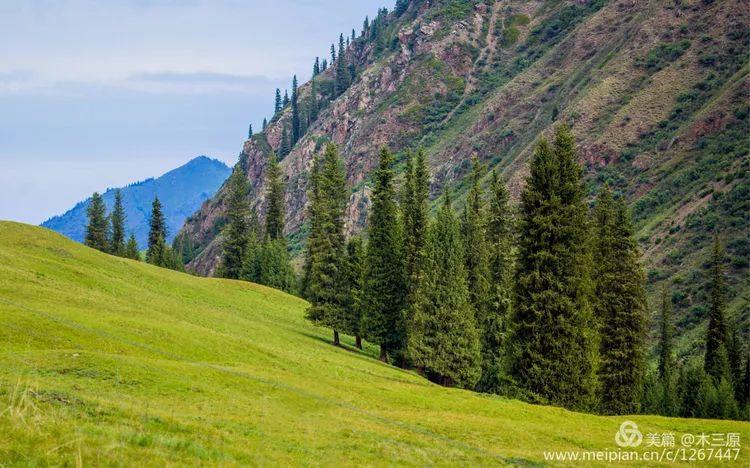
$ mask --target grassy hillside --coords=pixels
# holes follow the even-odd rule
[[[617,450],[613,437],[624,417],[597,417],[435,386],[415,374],[378,363],[374,349],[357,352],[345,336],[346,350],[329,345],[329,331],[315,328],[303,319],[304,301],[276,291],[246,283],[194,277],[102,254],[41,228],[2,221],[0,225],[0,464],[38,465],[127,463],[152,465],[168,463],[277,464],[301,463],[316,464],[491,464],[543,462],[543,450]],[[750,423],[632,416],[644,432],[701,433],[740,432],[743,445],[750,439]],[[748,462],[747,448],[740,459]]]

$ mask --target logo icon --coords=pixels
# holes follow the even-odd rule
[[[624,448],[627,447],[638,447],[642,442],[643,435],[639,430],[637,424],[631,421],[624,421],[620,426],[619,430],[615,435],[615,441],[617,445]]]

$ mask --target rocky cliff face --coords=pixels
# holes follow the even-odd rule
[[[305,234],[306,185],[312,159],[326,141],[334,141],[343,153],[351,192],[347,229],[351,233],[364,227],[369,203],[369,179],[380,146],[387,145],[402,157],[405,149],[424,146],[433,172],[433,195],[448,183],[463,195],[462,179],[473,155],[504,174],[515,197],[520,193],[535,142],[559,123],[568,123],[577,137],[591,190],[606,182],[631,200],[653,292],[668,284],[684,328],[695,330],[703,318],[706,249],[712,230],[722,232],[732,263],[729,281],[733,289],[732,310],[747,319],[747,299],[739,295],[750,249],[747,240],[749,186],[746,137],[748,130],[748,0],[703,1],[621,0],[476,1],[414,0],[400,17],[391,12],[379,43],[358,38],[348,50],[357,67],[356,80],[343,95],[328,103],[282,163],[287,185],[287,233],[298,248]],[[203,274],[211,274],[217,263],[224,206],[222,191],[186,222],[182,232],[197,248],[191,266]],[[290,112],[287,108],[272,120],[266,131],[245,142],[241,157],[254,188],[254,202],[263,213],[263,180],[268,152],[278,150],[283,126],[289,126]],[[316,79],[322,86],[333,79],[333,66]],[[301,87],[302,101],[310,94],[309,82]]]

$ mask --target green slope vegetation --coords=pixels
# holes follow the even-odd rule
[[[99,253],[44,229],[4,221],[0,225],[0,464],[23,465],[98,464],[161,465],[165,463],[282,464],[490,464],[544,462],[543,450],[617,450],[613,437],[625,417],[598,417],[436,386],[417,375],[377,362],[375,348],[355,352],[351,337],[344,337],[345,349],[331,347],[327,330],[315,328],[304,320],[305,301],[250,283],[194,277]],[[632,416],[643,432],[693,433],[740,433],[743,445],[750,438],[750,423]]]

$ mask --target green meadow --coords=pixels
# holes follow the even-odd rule
[[[750,443],[750,423],[648,416],[602,417],[437,386],[415,373],[379,363],[375,346],[357,350],[351,337],[343,337],[343,348],[330,345],[330,330],[313,327],[304,317],[305,301],[278,291],[245,282],[200,278],[96,252],[42,228],[0,221],[0,466],[172,465],[452,465],[555,464],[545,460],[544,451],[620,451],[613,437],[624,420],[636,421],[645,438],[637,452],[647,451],[646,433],[674,433],[678,444],[682,434],[739,433],[742,446]],[[735,463],[749,464],[748,448],[743,446]],[[722,460],[692,462],[696,466],[734,464]]]

